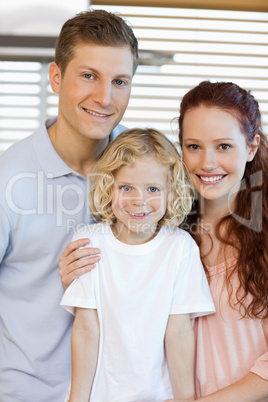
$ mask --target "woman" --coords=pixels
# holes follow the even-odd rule
[[[232,83],[217,83],[203,82],[186,94],[181,102],[179,122],[179,137],[184,159],[197,193],[196,202],[183,227],[190,232],[199,246],[202,260],[209,282],[217,313],[204,317],[195,320],[196,354],[195,370],[196,376],[196,395],[198,400],[227,402],[268,401],[268,290],[267,207],[268,197],[267,190],[268,156],[267,139],[261,131],[261,119],[258,104],[250,93]]]

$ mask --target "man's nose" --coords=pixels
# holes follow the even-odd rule
[[[111,104],[112,92],[112,85],[110,82],[104,81],[98,85],[97,84],[96,89],[93,97],[94,101],[103,107],[106,107],[110,105]]]

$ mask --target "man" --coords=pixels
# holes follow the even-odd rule
[[[90,221],[90,212],[87,206],[86,197],[91,169],[97,157],[112,137],[125,129],[118,125],[126,109],[130,96],[132,77],[138,64],[137,41],[130,27],[118,16],[101,10],[81,13],[66,22],[63,26],[56,45],[55,61],[51,65],[49,71],[51,87],[59,96],[59,107],[57,119],[50,119],[34,134],[10,148],[0,159],[1,182],[0,187],[0,334],[0,402],[62,402],[70,379],[70,337],[72,318],[59,305],[63,291],[57,265],[60,254],[79,226]]]

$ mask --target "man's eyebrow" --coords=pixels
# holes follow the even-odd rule
[[[86,65],[81,65],[77,68],[82,69],[83,69],[91,71],[93,73],[100,74],[101,72],[95,68],[85,64]],[[130,80],[132,79],[132,75],[128,74],[121,72],[123,73],[118,73],[114,78],[114,79],[125,78],[129,79]]]

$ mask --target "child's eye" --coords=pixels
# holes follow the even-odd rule
[[[149,187],[148,190],[149,192],[154,193],[160,191],[159,188],[155,187],[151,186],[153,187]]]
[[[125,186],[121,186],[121,189],[126,192],[130,191],[131,189],[131,187],[127,185],[123,185]]]

